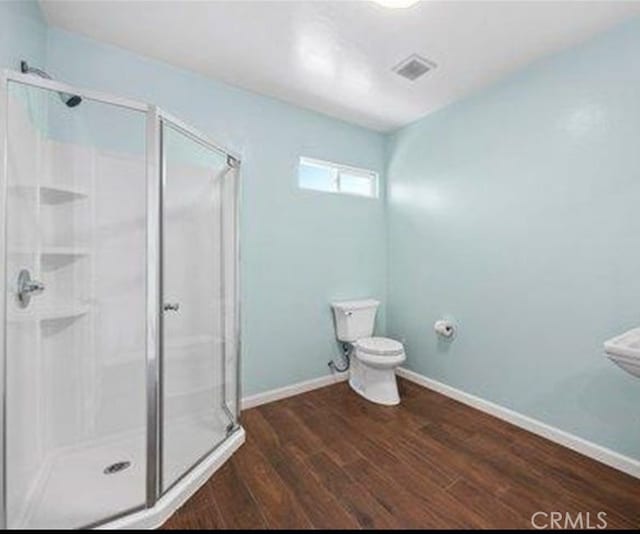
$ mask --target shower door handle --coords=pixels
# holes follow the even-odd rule
[[[26,308],[29,304],[32,296],[38,295],[44,292],[45,288],[44,284],[36,280],[32,279],[29,270],[23,268],[18,275],[17,290],[17,295],[19,303],[22,308]]]
[[[165,303],[163,306],[163,310],[166,311],[179,311],[180,305],[179,303]]]

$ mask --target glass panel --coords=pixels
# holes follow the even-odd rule
[[[340,192],[372,197],[375,196],[375,178],[371,175],[367,175],[352,173],[344,171],[341,171],[339,176]]]
[[[303,188],[328,192],[337,192],[336,170],[329,166],[325,166],[308,160],[302,159],[299,166],[299,186]]]
[[[224,409],[223,388],[224,379],[223,336],[225,329],[225,316],[223,312],[224,284],[222,256],[222,184],[229,171],[224,155],[203,145],[163,122],[164,185],[163,200],[163,286],[164,312],[163,316],[162,405],[162,491],[166,491],[195,464],[225,438],[230,419]]]
[[[145,501],[146,432],[145,377],[145,247],[146,239],[145,114],[85,99],[76,107],[67,107],[56,92],[8,83],[7,235],[6,458],[7,520],[9,528],[73,528],[95,523],[142,505]]]

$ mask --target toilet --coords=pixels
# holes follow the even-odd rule
[[[396,405],[400,402],[395,373],[395,369],[405,361],[406,357],[402,343],[395,340],[383,337],[373,337],[376,313],[380,303],[373,299],[332,302],[337,339],[351,347],[351,357],[349,383],[352,389],[365,398],[375,403],[386,405]]]

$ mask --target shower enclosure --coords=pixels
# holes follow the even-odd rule
[[[238,423],[239,403],[238,363],[239,343],[237,212],[239,159],[154,106],[88,91],[33,76],[8,72],[2,78],[0,114],[0,343],[1,357],[1,520],[5,528],[77,528],[103,525],[148,527],[160,524],[243,442],[244,432]],[[70,108],[68,95],[79,95],[81,102]]]

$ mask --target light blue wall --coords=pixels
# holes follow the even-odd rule
[[[243,393],[251,394],[328,374],[327,360],[338,353],[328,304],[332,299],[371,296],[385,297],[384,201],[298,190],[296,172],[298,156],[305,155],[383,171],[385,163],[385,139],[383,135],[208,79],[199,75],[61,30],[49,28],[47,69],[58,78],[74,84],[155,103],[206,133],[223,145],[241,153],[243,186],[241,233],[242,243]]]
[[[243,393],[250,394],[325,374],[328,355],[337,353],[327,302],[332,299],[375,295],[384,299],[388,285],[387,330],[407,343],[410,368],[631,456],[640,457],[640,385],[602,357],[601,341],[637,324],[640,313],[640,254],[637,242],[640,229],[640,153],[638,149],[640,116],[640,22],[631,23],[577,48],[534,64],[496,85],[397,132],[387,143],[389,194],[386,222],[383,202],[299,190],[296,185],[295,163],[301,154],[383,171],[386,140],[383,136],[75,35],[46,27],[35,2],[0,2],[0,65],[15,67],[21,57],[46,66],[55,76],[72,83],[158,103],[243,155]],[[438,343],[431,329],[434,320],[450,314],[460,323],[459,337],[451,344]],[[379,331],[385,331],[384,312]]]
[[[389,261],[388,333],[406,339],[409,367],[418,372],[636,458],[640,458],[640,383],[604,359],[602,341],[640,324],[640,50],[640,21],[634,21],[586,44],[534,64],[490,88],[399,131],[391,140],[388,171]],[[436,319],[450,314],[459,322],[459,337],[451,344],[439,343],[431,327]]]
[[[46,23],[36,2],[32,1],[0,1],[0,68],[8,68],[19,71],[20,60],[24,59],[37,65],[43,65],[46,58]]]

